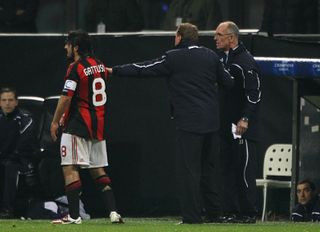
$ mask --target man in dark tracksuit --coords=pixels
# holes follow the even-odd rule
[[[298,202],[298,203],[293,209],[291,215],[291,220],[295,222],[305,222],[309,221],[318,222],[320,221],[320,201],[318,193],[317,195],[317,190],[315,184],[311,181],[306,179],[298,182],[296,189],[296,191]]]
[[[182,213],[183,223],[203,223],[201,215],[202,211],[201,197],[203,197],[206,216],[212,220],[216,220],[220,215],[220,202],[217,184],[215,180],[218,179],[217,164],[219,148],[219,123],[218,84],[224,85],[228,87],[233,85],[233,79],[230,75],[223,67],[216,53],[209,49],[204,47],[197,46],[198,38],[198,32],[197,27],[188,23],[179,25],[175,39],[175,49],[168,51],[161,58],[136,64],[129,64],[115,67],[107,70],[119,76],[166,76],[173,112],[172,111],[176,125],[177,136],[176,145],[176,163],[177,193]]]
[[[13,213],[14,204],[17,192],[17,181],[20,173],[25,174],[27,184],[31,186],[34,175],[34,166],[32,160],[32,156],[36,149],[36,136],[34,132],[34,122],[29,112],[22,110],[17,107],[18,103],[16,92],[13,88],[1,88],[0,93],[0,165],[2,185],[1,188],[2,194],[0,218],[13,218]]]
[[[230,91],[222,93],[221,111],[223,116],[221,127],[222,142],[221,145],[221,151],[223,163],[224,189],[224,211],[229,216],[228,220],[245,223],[254,223],[256,214],[256,169],[257,142],[259,138],[258,131],[259,107],[261,99],[261,86],[259,69],[252,55],[246,49],[242,43],[238,41],[239,29],[235,23],[228,21],[222,23],[217,27],[215,37],[217,48],[221,50],[221,60],[235,79],[235,84]],[[231,129],[233,123],[234,125],[234,136]]]

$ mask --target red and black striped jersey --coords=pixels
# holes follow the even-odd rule
[[[104,140],[106,135],[105,129],[106,127],[106,106],[107,96],[106,87],[107,73],[104,64],[92,57],[86,57],[75,62],[69,65],[65,78],[65,82],[62,95],[71,96],[72,98],[71,105],[68,112],[65,112],[65,125],[64,132],[76,135],[83,138],[102,140]]]

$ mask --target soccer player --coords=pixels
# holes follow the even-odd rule
[[[79,195],[81,192],[81,182],[79,174],[79,168],[85,168],[89,169],[91,175],[102,196],[103,202],[110,215],[110,219],[112,223],[123,223],[122,218],[116,211],[116,207],[110,179],[107,175],[104,169],[108,164],[105,135],[106,137],[106,103],[107,99],[106,88],[106,83],[107,73],[104,64],[97,59],[93,57],[90,38],[87,32],[79,30],[69,32],[64,47],[67,53],[67,58],[73,61],[69,66],[65,78],[65,82],[61,96],[58,102],[51,126],[51,135],[53,140],[57,141],[57,134],[59,126],[63,126],[63,130],[60,147],[61,159],[65,182],[65,189],[69,205],[69,214],[63,218],[52,222],[58,224],[81,224],[82,220],[79,214]]]

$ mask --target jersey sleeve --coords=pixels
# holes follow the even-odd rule
[[[73,62],[68,68],[66,75],[64,79],[65,80],[64,85],[62,92],[62,95],[68,96],[72,97],[74,94],[76,90],[78,84],[79,78],[79,76],[77,72],[77,64],[76,66]]]

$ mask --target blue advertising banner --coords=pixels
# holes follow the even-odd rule
[[[295,58],[287,58],[265,57],[255,57],[255,61],[256,60],[263,74],[266,75],[282,77],[305,78],[320,78],[320,59]]]

